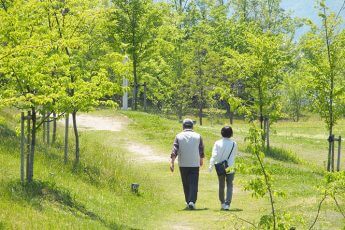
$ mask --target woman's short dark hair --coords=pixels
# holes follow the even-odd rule
[[[226,138],[229,138],[233,136],[233,131],[231,127],[229,126],[224,126],[221,130],[221,135]]]

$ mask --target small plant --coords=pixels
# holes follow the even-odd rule
[[[318,188],[323,196],[321,200],[318,205],[318,209],[317,214],[312,224],[309,229],[312,229],[318,220],[321,208],[324,201],[329,198],[333,199],[336,206],[339,211],[345,220],[345,212],[344,208],[339,205],[338,199],[339,197],[343,199],[345,198],[345,173],[344,171],[342,172],[326,172],[323,185]]]
[[[271,208],[271,213],[261,216],[258,226],[258,228],[263,229],[290,229],[291,222],[292,218],[289,214],[277,212],[275,205],[275,196],[280,196],[282,197],[286,195],[282,192],[275,191],[272,185],[273,178],[265,166],[264,160],[265,156],[262,145],[262,130],[257,128],[253,123],[249,131],[249,135],[246,139],[250,141],[248,148],[253,157],[253,165],[250,170],[255,174],[259,174],[260,175],[250,180],[246,186],[245,185],[245,190],[252,191],[252,196],[257,197],[257,198],[266,196],[268,194],[270,202]]]

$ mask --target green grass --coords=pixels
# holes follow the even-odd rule
[[[120,147],[105,146],[103,140],[113,140],[114,146],[117,142],[115,133],[93,132],[85,132],[81,134],[81,164],[77,166],[72,164],[73,144],[71,144],[70,161],[66,166],[63,162],[63,147],[60,140],[55,147],[47,148],[39,142],[36,155],[34,177],[36,181],[32,184],[21,185],[18,180],[19,176],[19,148],[18,139],[12,129],[8,127],[3,118],[0,127],[0,161],[5,163],[0,169],[0,205],[2,210],[0,214],[0,223],[3,228],[57,229],[81,228],[86,229],[100,229],[104,228],[117,229],[146,228],[148,219],[154,219],[164,202],[159,202],[161,195],[155,193],[160,190],[148,173],[131,164],[124,158],[125,150]],[[139,195],[131,194],[130,184],[134,182],[142,184]],[[6,113],[0,114],[12,123],[12,117]]]
[[[77,166],[73,165],[73,140],[71,136],[69,163],[65,165],[63,159],[62,129],[55,147],[46,147],[39,136],[38,150],[35,165],[35,183],[23,186],[19,182],[19,148],[18,139],[14,132],[16,123],[12,115],[14,111],[6,110],[0,112],[0,161],[5,162],[0,169],[0,229],[26,228],[35,229],[179,229],[188,227],[194,229],[231,229],[241,226],[247,229],[251,227],[239,218],[258,223],[260,216],[269,213],[269,205],[267,197],[260,199],[253,198],[250,192],[243,191],[243,187],[247,181],[255,176],[245,172],[235,174],[235,191],[231,212],[220,212],[217,191],[217,179],[214,173],[207,173],[207,159],[200,173],[199,195],[196,212],[184,211],[183,193],[178,170],[173,173],[169,172],[168,163],[147,162],[143,164],[134,163],[133,156],[126,148],[126,143],[135,141],[150,146],[156,153],[169,158],[173,140],[176,134],[182,130],[182,126],[178,121],[138,112],[121,112],[110,110],[95,111],[91,114],[106,116],[121,117],[126,116],[132,121],[122,132],[94,131],[81,131],[81,164]],[[318,203],[322,196],[316,187],[322,182],[322,160],[312,158],[316,153],[321,155],[324,144],[319,137],[323,135],[321,121],[310,120],[299,123],[279,122],[272,127],[274,131],[271,138],[273,149],[271,156],[265,159],[267,169],[274,175],[274,189],[286,192],[286,198],[277,198],[278,211],[289,213],[298,219],[293,222],[298,229],[306,229],[315,217]],[[345,226],[345,222],[330,199],[323,206],[319,221],[314,229],[340,229]],[[195,130],[202,134],[206,147],[206,156],[210,156],[214,141],[220,138],[220,129],[227,121],[221,120],[213,124],[206,119],[204,127],[196,126]],[[254,163],[245,151],[247,143],[243,141],[247,134],[248,126],[243,120],[234,122],[234,137],[240,146],[241,154],[236,160],[246,167]],[[139,196],[130,192],[130,184],[135,182],[140,184]],[[293,134],[286,134],[288,130],[294,130]],[[308,129],[312,127],[316,127],[312,132]],[[343,206],[345,201],[340,201]]]
[[[286,193],[286,198],[279,198],[277,203],[279,210],[288,212],[297,217],[302,217],[304,221],[297,221],[296,225],[303,229],[308,227],[315,216],[320,195],[317,188],[323,178],[321,165],[314,161],[304,163],[305,157],[309,154],[313,154],[313,150],[307,153],[294,152],[296,149],[293,143],[286,139],[284,141],[288,149],[283,149],[279,148],[280,142],[278,135],[273,134],[271,139],[273,147],[266,160],[266,166],[273,175],[275,179],[274,186],[277,191],[282,191]],[[171,152],[171,147],[174,136],[182,129],[181,124],[176,120],[170,120],[151,115],[147,115],[137,112],[125,112],[124,114],[134,121],[130,127],[136,131],[140,140],[145,143],[156,146],[159,151],[167,155]],[[256,223],[261,213],[269,213],[268,199],[261,200],[253,199],[249,192],[243,192],[241,188],[253,175],[241,174],[237,174],[236,179],[236,183],[239,191],[234,195],[234,207],[243,211],[228,217],[237,223],[236,215]],[[205,167],[202,171],[200,190],[202,207],[211,207],[212,210],[217,210],[218,203],[217,198],[217,184],[215,176],[206,173]],[[334,203],[328,202],[323,208],[325,215],[320,217],[319,228],[334,229],[344,225],[344,221],[339,213],[334,212]],[[248,125],[241,121],[235,121],[233,126],[234,130],[234,137],[240,145],[241,155],[238,161],[246,166],[252,164],[248,154],[244,152],[247,144],[244,140],[247,134]],[[214,141],[220,138],[220,130],[223,124],[220,124],[211,126],[206,120],[204,127],[196,126],[195,130],[203,135],[206,148],[206,154],[209,158]],[[213,229],[217,218],[220,219],[227,215],[212,211],[206,211],[193,216],[193,223],[200,221],[205,229],[209,228]],[[312,150],[315,140],[309,143],[304,138],[303,145],[307,146]],[[174,197],[182,203],[182,194],[178,196]],[[291,125],[297,130],[298,124],[290,122]],[[308,129],[306,124],[301,124],[301,129]],[[240,221],[240,223],[248,228],[249,226]],[[288,126],[288,122],[284,122],[284,127]],[[183,218],[176,217],[178,221]],[[277,124],[278,129],[282,124]],[[334,213],[331,215],[326,213]],[[207,224],[205,220],[209,220]]]

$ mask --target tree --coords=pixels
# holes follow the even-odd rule
[[[264,131],[263,139],[262,137],[263,143],[266,141],[267,135],[264,122],[267,121],[273,122],[280,117],[281,107],[279,101],[283,76],[286,65],[289,61],[288,50],[284,45],[285,43],[284,36],[280,35],[276,35],[269,32],[263,33],[258,32],[254,34],[250,33],[246,34],[248,45],[247,49],[248,51],[242,54],[236,51],[229,49],[228,57],[226,63],[230,72],[229,75],[237,73],[238,77],[242,79],[245,86],[245,91],[249,96],[246,100],[245,104],[249,115],[254,119],[258,119],[260,123],[260,128]],[[267,142],[267,147],[269,147],[269,142]]]
[[[185,1],[181,0],[177,1],[169,1],[168,12],[164,15],[163,24],[159,28],[157,40],[159,45],[155,47],[159,52],[155,57],[161,57],[160,67],[164,67],[165,70],[163,75],[159,79],[159,83],[161,87],[161,91],[156,93],[160,94],[161,102],[165,105],[164,107],[166,112],[172,112],[177,115],[178,119],[182,120],[182,115],[189,110],[191,103],[191,96],[189,92],[190,87],[190,83],[186,72],[188,64],[187,58],[188,48],[188,40],[190,39],[187,33],[189,29],[188,19],[187,18],[189,6],[191,1],[187,0]]]
[[[321,117],[325,121],[327,129],[329,133],[329,147],[327,169],[329,171],[334,170],[333,164],[331,164],[333,136],[333,130],[337,121],[343,112],[344,98],[344,72],[343,68],[344,62],[345,34],[344,30],[339,31],[339,26],[340,20],[339,16],[341,11],[337,14],[332,13],[328,14],[328,9],[324,1],[321,1],[320,6],[320,16],[323,21],[322,27],[318,28],[312,25],[312,31],[306,35],[302,40],[303,48],[303,52],[306,70],[308,74],[309,89],[309,93],[314,109]]]
[[[57,41],[56,55],[65,60],[64,70],[56,80],[60,86],[59,89],[59,99],[57,105],[57,110],[72,114],[74,135],[75,137],[75,162],[78,163],[80,155],[79,138],[76,117],[78,111],[87,111],[101,104],[110,105],[115,105],[111,100],[111,96],[121,91],[120,87],[112,82],[107,68],[116,65],[109,63],[109,56],[118,58],[112,62],[121,63],[123,57],[119,58],[114,51],[108,49],[107,35],[104,34],[106,22],[106,10],[96,2],[92,1],[80,1],[71,2],[51,1],[46,5],[46,12],[48,16],[49,26],[53,40]]]
[[[300,63],[294,63],[297,64],[292,67],[291,71],[289,71],[284,79],[284,84],[282,92],[283,93],[282,102],[283,108],[283,112],[287,113],[289,117],[293,119],[293,121],[298,122],[303,114],[302,114],[309,104],[307,93],[307,85],[306,76],[303,65]],[[295,61],[301,62],[300,57]]]
[[[189,28],[187,32],[189,39],[187,42],[188,46],[186,58],[187,64],[186,75],[190,78],[191,88],[191,92],[193,92],[193,100],[197,106],[200,125],[203,125],[203,120],[204,110],[207,106],[208,101],[210,100],[208,91],[213,90],[212,81],[219,78],[221,67],[221,60],[219,55],[211,48],[214,42],[212,35],[214,31],[210,24],[209,17],[210,19],[210,9],[214,6],[212,1],[196,1],[190,4],[188,19]]]
[[[101,64],[107,56],[107,51],[103,46],[103,39],[100,33],[103,19],[100,8],[88,4],[84,1],[69,3],[58,1],[27,1],[17,0],[1,9],[0,38],[1,50],[4,55],[0,57],[0,72],[3,76],[1,97],[1,103],[7,106],[14,106],[22,110],[30,110],[31,130],[31,139],[29,165],[27,179],[30,183],[33,178],[34,159],[37,129],[50,117],[45,115],[48,110],[60,113],[72,112],[75,121],[77,111],[88,111],[93,107],[100,104],[102,99],[119,91],[120,88],[109,81],[107,72],[103,69]],[[79,159],[79,146],[76,122],[74,122],[76,140],[76,163]],[[95,16],[90,18],[89,14]]]
[[[132,64],[133,82],[134,86],[132,108],[137,111],[138,97],[138,91],[143,73],[143,62],[150,60],[150,55],[149,51],[155,39],[156,30],[160,23],[160,13],[159,9],[154,7],[156,5],[148,0],[113,0],[115,10],[112,16],[115,24],[114,28],[114,32],[120,39],[123,44],[122,51],[129,54]]]
[[[30,119],[32,124],[30,132],[31,136],[31,140],[28,165],[27,179],[30,183],[33,178],[34,161],[36,138],[37,131],[46,117],[42,116],[42,121],[38,122],[39,115],[45,113],[41,112],[52,106],[53,102],[57,97],[56,91],[57,91],[56,85],[52,84],[50,77],[48,64],[53,58],[49,56],[50,44],[48,30],[45,23],[40,20],[44,14],[43,2],[25,1],[17,0],[8,5],[8,2],[2,1],[3,8],[0,10],[1,18],[0,28],[1,32],[0,37],[3,55],[0,59],[0,72],[2,73],[4,80],[3,90],[1,94],[2,103],[7,106],[14,106],[24,111],[30,109]]]

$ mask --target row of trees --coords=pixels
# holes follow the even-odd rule
[[[132,83],[133,92],[132,109],[139,109],[144,83],[147,87],[147,99],[152,108],[161,112],[174,113],[180,120],[185,113],[197,113],[201,126],[207,110],[226,109],[231,123],[234,112],[253,120],[258,120],[263,131],[262,141],[269,147],[269,128],[271,123],[288,114],[298,122],[302,109],[307,106],[320,114],[325,121],[331,136],[336,122],[344,110],[344,69],[345,32],[341,27],[341,12],[331,13],[323,1],[319,4],[322,26],[317,26],[307,20],[293,18],[280,7],[281,0],[238,0],[234,1],[212,0],[167,0],[163,1],[141,0],[86,1],[48,0],[41,1],[31,0],[0,0],[0,105],[13,106],[25,111],[30,111],[31,129],[31,152],[33,157],[35,149],[36,132],[45,121],[50,119],[50,114],[56,114],[57,118],[72,113],[76,144],[75,155],[79,162],[79,144],[76,114],[80,111],[87,111],[100,104],[115,105],[123,91],[120,85],[123,77],[129,78]],[[297,41],[295,37],[296,30],[304,25],[309,25],[311,30]]]
[[[269,128],[273,121],[285,117],[291,117],[295,122],[299,120],[304,109],[308,109],[319,114],[325,122],[331,138],[337,120],[344,111],[344,69],[345,31],[341,26],[342,20],[341,15],[345,2],[337,12],[332,12],[322,0],[317,3],[322,24],[318,26],[309,20],[294,18],[280,7],[281,0],[243,0],[231,1],[209,0],[180,0],[159,2],[132,0],[121,6],[118,17],[127,19],[121,21],[121,27],[130,32],[130,36],[124,36],[121,40],[129,44],[127,52],[131,54],[134,87],[133,108],[137,110],[139,85],[144,82],[148,84],[148,97],[152,107],[161,112],[175,113],[180,120],[185,113],[195,113],[199,118],[200,125],[202,125],[206,110],[226,109],[232,123],[232,116],[235,112],[252,120],[258,120],[263,131],[262,141],[269,149]],[[295,34],[301,26],[309,26],[310,31],[297,40]]]
[[[104,4],[96,1],[65,1],[55,0],[39,1],[33,0],[27,1],[17,0],[15,1],[1,1],[0,10],[0,74],[1,78],[0,85],[0,98],[2,106],[12,106],[24,111],[29,111],[26,117],[30,123],[28,140],[30,140],[28,164],[29,166],[27,180],[31,181],[33,177],[34,156],[37,132],[45,122],[51,120],[52,114],[56,114],[57,118],[72,115],[76,146],[75,153],[75,162],[79,163],[79,138],[76,120],[77,112],[89,110],[96,106],[103,105],[112,105],[116,104],[110,99],[113,95],[121,92],[118,75],[124,71],[126,67],[122,62],[124,55],[118,52],[120,44],[113,32],[109,30],[108,14],[112,12],[106,9]]]

